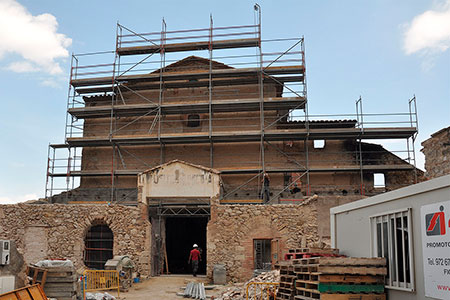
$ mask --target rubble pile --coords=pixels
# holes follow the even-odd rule
[[[268,294],[271,295],[276,294],[276,287],[268,285],[263,285],[264,295],[261,295],[261,285],[252,285],[251,283],[263,282],[270,283],[280,283],[280,270],[272,270],[274,271],[265,272],[255,277],[244,283],[237,283],[223,291],[218,297],[214,297],[215,300],[235,300],[246,299],[246,290],[248,285],[251,284],[249,288],[249,299],[254,300],[268,299]]]

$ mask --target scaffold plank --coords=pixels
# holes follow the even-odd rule
[[[213,112],[256,111],[260,109],[260,99],[243,99],[221,100],[212,101],[212,108]],[[205,113],[209,113],[209,103],[205,101],[190,101],[192,102],[161,104],[161,110],[163,114],[178,114]],[[280,110],[303,109],[307,100],[303,97],[274,97],[264,99],[264,110]],[[68,110],[70,114],[80,119],[87,118],[111,117],[111,106],[93,106],[89,107],[71,108]],[[156,104],[146,103],[136,104],[120,105],[114,106],[114,115],[121,117],[126,116],[135,116],[148,113],[158,107]]]
[[[300,167],[294,168],[267,168],[266,173],[289,173],[304,172],[308,171],[312,173],[344,172],[355,172],[360,171],[360,166],[355,165],[353,166],[320,167],[312,167],[308,170]],[[70,176],[72,177],[111,176],[111,170],[84,170],[82,171],[72,171],[69,173],[64,172],[58,173],[49,173],[49,176],[54,177],[65,177]],[[415,166],[407,164],[397,165],[365,165],[362,167],[363,171],[396,171],[413,170]],[[258,167],[250,168],[240,168],[217,168],[221,174],[256,174],[262,172],[262,169]],[[132,169],[128,170],[114,170],[114,176],[136,176],[146,170],[144,169],[137,170]]]
[[[258,76],[248,77],[226,79],[216,78],[212,78],[212,86],[228,86],[257,84],[259,83]],[[210,83],[209,80],[190,81],[180,81],[164,82],[163,87],[167,89],[174,88],[185,88],[204,87],[208,87]],[[266,76],[264,78],[264,84],[272,83],[277,84],[282,84],[288,82],[304,82],[304,75],[297,76],[284,76],[280,77]],[[107,86],[82,88],[77,88],[76,92],[81,95],[86,94],[91,94],[112,92],[112,85]],[[159,90],[161,87],[159,83],[142,83],[130,84],[126,83],[125,86],[134,91],[145,90]]]
[[[236,48],[255,47],[259,46],[260,42],[258,38],[249,38],[247,39],[236,39],[213,41],[212,44],[212,49],[225,49]],[[186,51],[207,50],[209,49],[210,43],[209,41],[202,41],[198,42],[178,43],[164,45],[164,52],[182,52]],[[145,46],[125,47],[121,47],[117,49],[117,53],[122,56],[129,55],[135,55],[157,53],[161,52],[161,45],[147,45]]]
[[[127,82],[131,83],[142,82],[153,82],[160,81],[161,77],[165,82],[171,81],[203,79],[208,79],[210,75],[214,78],[224,78],[256,75],[260,70],[259,68],[243,68],[237,69],[231,68],[229,69],[215,69],[210,72],[207,70],[203,70],[183,72],[170,72],[161,74],[157,72],[146,74],[127,75],[117,76],[116,78],[110,77],[99,77],[76,79],[72,80],[71,83],[73,87],[77,87],[101,85],[108,85],[112,84],[114,80],[118,82]],[[277,66],[265,68],[264,73],[268,75],[278,75],[299,74],[303,74],[305,69],[304,66],[298,65],[294,66]]]
[[[158,137],[156,134],[146,135],[121,136],[117,135],[112,137],[86,137],[68,138],[67,143],[73,147],[86,147],[109,146],[113,143],[120,145],[127,145],[158,144],[161,142],[168,144],[208,143],[212,141],[216,143],[227,143],[260,141],[261,137],[261,132],[256,130],[254,131],[229,131],[213,132],[210,137],[209,132],[198,132],[167,134],[162,134]],[[265,130],[264,135],[264,140],[269,141],[283,141],[304,140],[307,136],[311,139],[328,139],[332,140],[341,139],[357,139],[355,138],[369,139],[408,138],[417,132],[416,128],[412,127],[397,127],[393,128],[367,128],[363,130],[359,128],[336,128],[304,129]]]

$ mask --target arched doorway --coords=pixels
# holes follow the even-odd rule
[[[85,243],[84,259],[84,263],[88,268],[93,269],[104,269],[104,266],[107,260],[113,258],[113,234],[111,230],[108,225],[103,222],[98,222],[100,223],[93,224],[88,230],[84,239]]]

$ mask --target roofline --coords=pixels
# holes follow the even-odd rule
[[[189,166],[207,171],[212,173],[219,174],[221,172],[215,169],[206,167],[199,165],[193,164],[182,160],[176,159],[170,161],[156,166],[152,168],[146,170],[138,174],[138,176],[139,176],[146,173],[151,172],[162,167],[178,162]]]
[[[443,132],[447,130],[450,130],[450,126],[443,128],[431,134],[429,138],[421,142],[421,145],[424,146],[423,144],[435,137]],[[423,150],[422,148],[421,151]]]
[[[446,175],[440,177],[399,189],[381,194],[371,197],[346,204],[331,208],[329,213],[332,215],[338,214],[354,210],[372,206],[382,203],[388,202],[418,194],[419,194],[447,187],[450,187],[450,175]]]

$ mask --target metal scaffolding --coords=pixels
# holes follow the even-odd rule
[[[76,188],[83,177],[110,177],[111,201],[115,200],[116,178],[135,176],[144,170],[166,162],[166,147],[187,144],[209,145],[209,167],[218,169],[223,174],[252,174],[251,178],[239,186],[231,187],[223,193],[223,199],[249,183],[260,182],[263,173],[299,173],[296,179],[287,184],[284,190],[272,196],[273,199],[305,178],[307,195],[310,191],[310,173],[333,172],[361,172],[361,194],[364,189],[364,171],[415,170],[414,141],[417,134],[417,117],[415,97],[409,100],[409,113],[383,115],[390,118],[395,116],[409,119],[393,122],[368,121],[367,118],[379,118],[382,114],[363,114],[361,97],[356,103],[356,114],[344,115],[310,115],[308,111],[304,38],[282,38],[263,40],[261,32],[261,8],[255,4],[255,25],[215,27],[211,15],[209,28],[169,31],[163,19],[160,32],[139,33],[117,23],[115,50],[72,56],[65,136],[65,144],[51,144],[49,148],[46,189],[46,197]],[[311,166],[309,142],[320,139],[329,140],[350,139],[358,141],[357,157],[355,161],[343,163],[341,168]],[[388,165],[364,164],[362,144],[364,139],[393,139],[407,139],[406,164]],[[215,164],[215,146],[222,143],[259,143],[259,153],[257,158],[243,166],[220,167]],[[92,147],[108,147],[112,150],[110,167],[100,166],[90,170],[83,166],[81,152]],[[131,146],[148,146],[159,147],[159,160],[152,163],[132,151]],[[278,142],[303,141],[304,148],[302,152],[288,153],[279,147]],[[275,150],[290,163],[288,168],[285,164],[267,163],[265,148]],[[200,123],[200,114],[204,115],[208,125],[207,130],[179,132],[179,126]],[[204,64],[204,68],[194,69],[187,63],[190,59]],[[181,96],[176,94],[177,89],[202,91]],[[185,52],[200,53],[204,56],[191,56],[180,60]],[[57,179],[65,180],[63,187],[54,186]],[[149,123],[147,128],[136,126],[144,120]],[[243,86],[256,87],[244,92],[238,88]],[[236,112],[249,112],[248,116],[232,115]],[[331,117],[344,117],[349,119],[329,121]],[[188,115],[189,119],[175,119],[180,115]],[[125,155],[132,158],[134,163],[124,160]],[[391,127],[394,123],[401,126]]]

